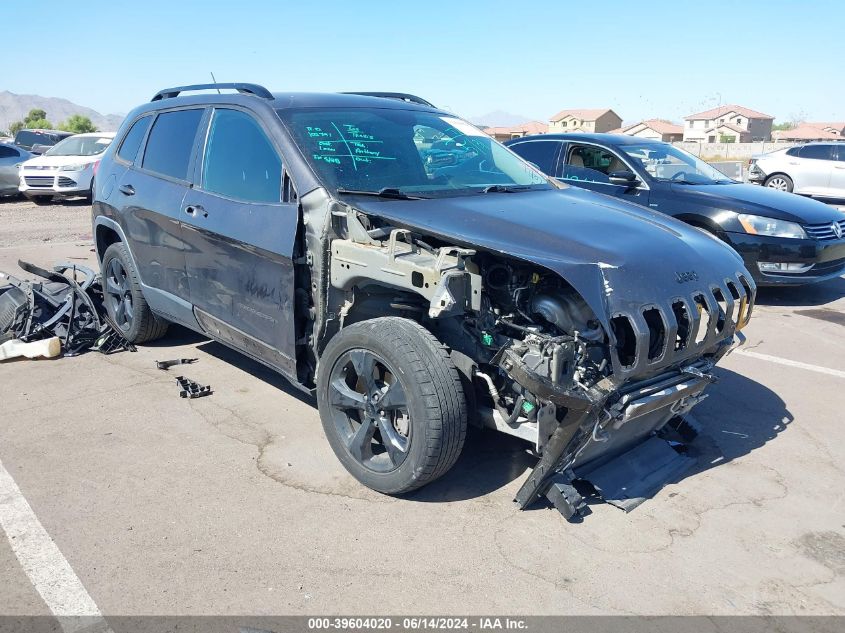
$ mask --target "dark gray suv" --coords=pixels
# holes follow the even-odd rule
[[[128,339],[138,344],[163,336],[170,322],[184,325],[275,369],[316,397],[326,436],[342,464],[363,484],[387,494],[408,493],[447,472],[461,453],[468,421],[527,440],[540,459],[516,497],[522,508],[543,494],[569,518],[584,511],[578,481],[589,481],[604,498],[625,505],[624,494],[606,483],[632,463],[641,468],[633,482],[657,483],[682,471],[691,461],[672,438],[683,429],[683,415],[704,397],[714,364],[733,345],[751,313],[755,288],[739,257],[719,240],[664,215],[555,182],[465,121],[415,96],[395,93],[274,94],[254,84],[219,84],[167,89],[129,114],[101,163],[94,186],[93,225],[108,311]],[[180,94],[226,88],[236,94]]]

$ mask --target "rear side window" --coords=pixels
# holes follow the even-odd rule
[[[129,130],[122,142],[118,154],[121,159],[131,163],[135,160],[142,141],[152,119],[152,116],[145,116],[134,123]]]
[[[20,155],[18,151],[11,147],[0,145],[0,158],[18,157]]]
[[[554,170],[554,160],[560,143],[556,141],[546,140],[542,141],[528,141],[511,145],[510,149],[527,161],[536,164],[545,174],[553,174]]]
[[[188,169],[197,129],[203,114],[203,109],[190,109],[162,113],[157,117],[149,134],[142,165],[145,169],[181,180],[188,180]]]
[[[206,191],[243,201],[272,203],[281,201],[281,182],[282,166],[281,161],[272,144],[256,121],[251,116],[236,110],[216,109],[212,118],[204,159],[202,188]]]
[[[831,145],[807,145],[802,147],[799,154],[801,158],[805,158],[827,160],[832,160],[833,158],[832,152],[833,148]]]

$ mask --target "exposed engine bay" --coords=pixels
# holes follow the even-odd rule
[[[608,306],[600,314],[560,275],[541,266],[503,254],[452,243],[389,223],[344,205],[331,212],[334,238],[330,240],[329,303],[337,306],[334,322],[325,325],[327,333],[356,321],[389,314],[418,320],[450,348],[453,362],[463,376],[475,423],[527,440],[541,459],[515,498],[522,509],[544,494],[569,520],[585,513],[585,501],[574,484],[587,479],[602,498],[628,511],[665,483],[691,466],[678,438],[695,435],[683,416],[706,396],[705,388],[717,379],[709,371],[731,346],[750,315],[754,288],[740,278],[706,294],[667,298],[665,304],[648,304],[634,314],[617,313]],[[642,486],[620,485],[626,475],[617,468],[639,471]]]

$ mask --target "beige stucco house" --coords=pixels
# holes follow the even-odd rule
[[[742,142],[771,141],[773,117],[738,105],[726,105],[685,117],[683,140],[714,143],[719,142]]]
[[[776,130],[772,134],[774,140],[780,142],[840,141],[845,141],[845,135],[842,130],[845,130],[845,123],[813,123],[807,122],[801,124],[790,130]]]
[[[683,138],[683,126],[671,122],[663,119],[649,119],[638,123],[620,128],[616,130],[611,130],[611,133],[619,133],[643,138],[669,142],[681,141]]]
[[[551,117],[548,129],[549,133],[582,132],[608,132],[621,126],[622,120],[612,109],[573,109],[569,110],[563,110]]]

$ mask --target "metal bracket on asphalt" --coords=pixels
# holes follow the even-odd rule
[[[196,358],[182,358],[180,359],[169,360],[161,361],[155,361],[158,369],[163,370],[168,370],[169,368],[177,365],[190,364],[197,362],[199,360]]]
[[[202,385],[184,376],[177,376],[176,381],[180,388],[180,397],[192,399],[207,396],[213,393],[210,385]]]

